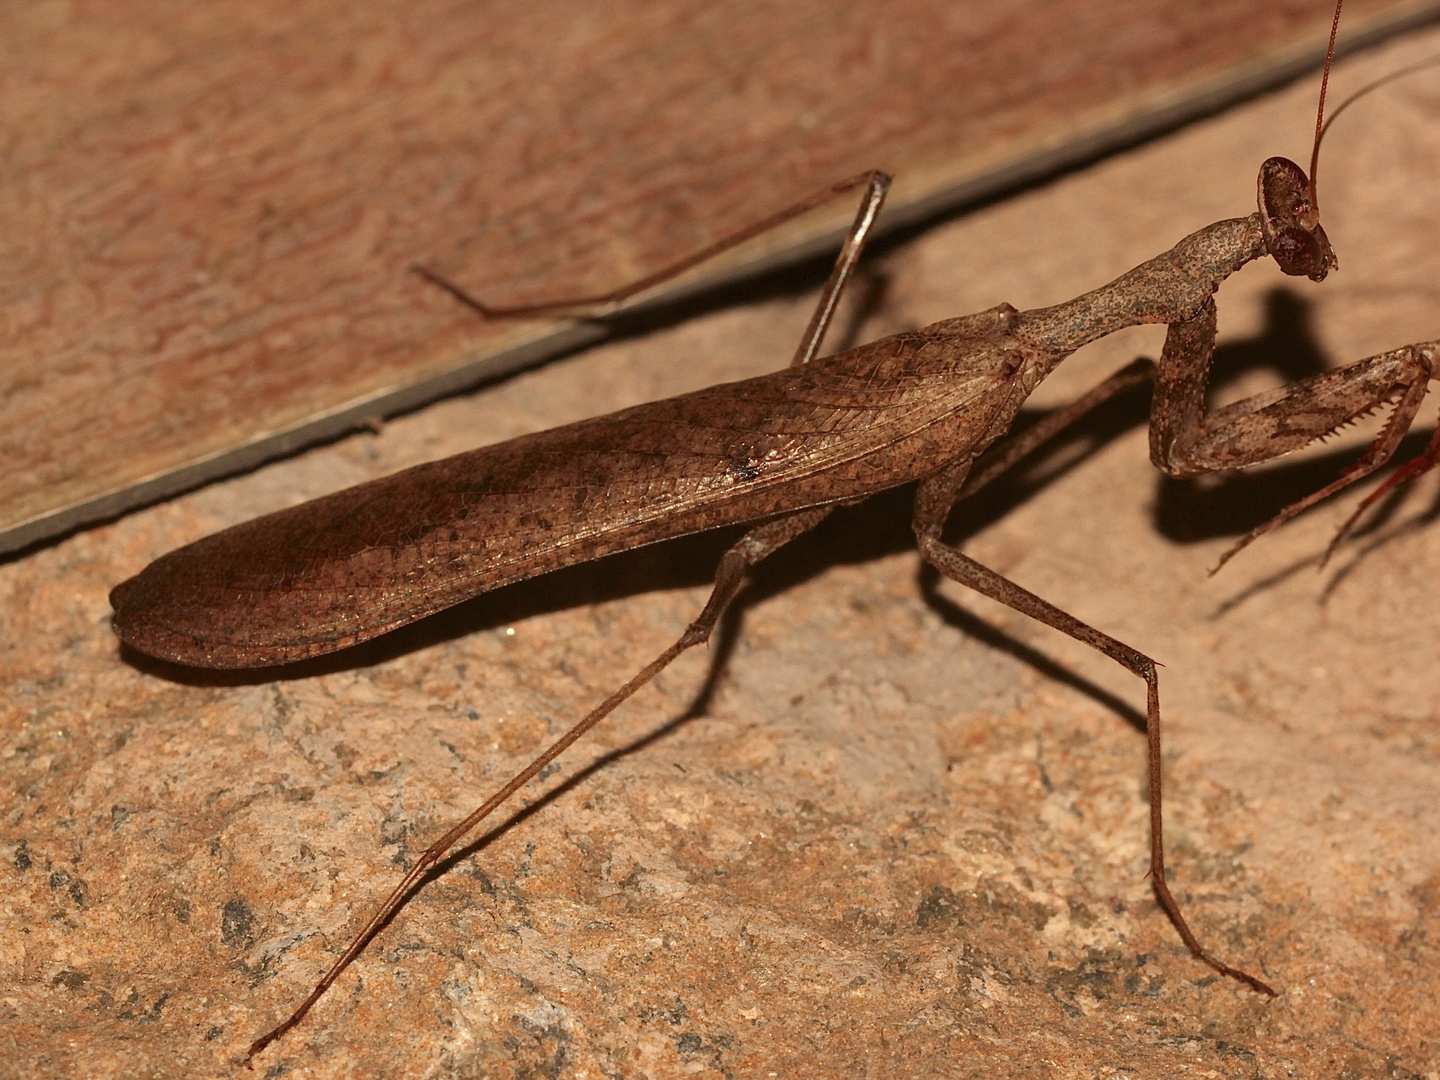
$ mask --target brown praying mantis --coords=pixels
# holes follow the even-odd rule
[[[841,506],[904,483],[919,482],[913,525],[922,556],[941,573],[1100,650],[1146,682],[1153,888],[1182,938],[1199,960],[1265,994],[1270,986],[1206,952],[1189,928],[1165,881],[1161,825],[1160,714],[1156,665],[1149,657],[1044,602],[941,541],[950,509],[1116,393],[1153,379],[1152,458],[1171,476],[1242,468],[1286,454],[1391,401],[1396,411],[1362,458],[1335,482],[1284,510],[1241,544],[1386,464],[1416,415],[1440,354],[1440,341],[1408,346],[1206,413],[1204,392],[1216,331],[1215,290],[1239,267],[1268,253],[1286,273],[1322,280],[1336,262],[1319,221],[1313,156],[1310,171],[1275,157],[1260,168],[1258,212],[1210,225],[1113,282],[1064,304],[1025,312],[1003,305],[817,360],[821,340],[882,203],[888,179],[874,172],[824,194],[866,186],[866,197],[790,369],[644,406],[426,465],[227,530],[162,558],[112,593],[117,631],[134,648],[169,660],[207,667],[259,667],[324,654],[364,641],[489,589],[602,555],[724,525],[759,522],[723,556],[705,609],[680,638],[428,849],[293,1016],[251,1046],[251,1057],[296,1024],[431,869],[463,836],[682,652],[706,640],[754,565]],[[1003,440],[1027,396],[1058,363],[1087,342],[1137,323],[1167,323],[1169,330],[1160,361],[1138,361],[1018,437]],[[1425,452],[1389,479],[1382,492],[1432,466],[1440,455],[1434,438]],[[652,278],[617,293],[580,302],[618,300],[654,282]]]

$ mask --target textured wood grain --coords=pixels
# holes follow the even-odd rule
[[[878,165],[901,174],[894,205],[912,212],[987,190],[1207,106],[1313,57],[1329,20],[1327,1],[998,0],[775,4],[692,0],[580,6],[560,0],[524,4],[280,2],[218,5],[129,2],[8,5],[0,16],[0,130],[7,132],[0,198],[0,547],[13,548],[473,381],[496,364],[520,364],[594,336],[584,327],[484,325],[405,272],[422,260],[499,302],[609,287],[654,268],[835,179]],[[1352,0],[1346,35],[1427,8],[1417,0]],[[790,251],[829,226],[819,218],[769,242]],[[771,257],[763,249],[737,255],[740,263]]]

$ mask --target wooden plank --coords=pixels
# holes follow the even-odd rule
[[[485,324],[406,272],[424,261],[499,303],[574,294],[633,279],[834,180],[876,165],[899,174],[892,226],[993,192],[1193,116],[1314,64],[1328,27],[1328,1],[1014,0],[762,4],[686,0],[589,7],[544,0],[523,6],[435,1],[387,5],[262,1],[241,6],[127,1],[97,6],[13,5],[0,14],[0,106],[8,166],[0,186],[0,257],[10,270],[0,298],[0,552],[23,546],[581,344],[604,332],[592,323]],[[851,208],[839,207],[746,250],[667,294],[805,256],[824,243]],[[1344,36],[1353,44],[1433,16],[1434,0],[1352,0]]]

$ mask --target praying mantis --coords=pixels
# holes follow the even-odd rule
[[[1307,276],[1324,275],[1332,262],[1322,238],[1310,249],[1303,240],[1285,241],[1289,229],[1314,237],[1317,225],[1305,222],[1309,209],[1296,210],[1306,199],[1303,176],[1277,165],[1268,184],[1262,172],[1261,190],[1271,198],[1258,223],[1246,230],[1232,222],[1219,238],[1209,236],[1181,252],[1181,257],[1130,278],[1125,286],[1081,305],[1077,300],[1048,315],[997,308],[966,320],[953,320],[950,337],[987,344],[981,351],[990,355],[1049,349],[1059,337],[1067,347],[1092,331],[1075,331],[1075,318],[1092,318],[1098,328],[1104,321],[1093,314],[1098,306],[1120,297],[1152,309],[1131,308],[1122,318],[1172,322],[1171,347],[1161,361],[1162,388],[1156,454],[1166,464],[1200,472],[1248,463],[1270,455],[1279,438],[1286,450],[1302,444],[1386,400],[1401,398],[1396,416],[1364,462],[1366,470],[1376,467],[1398,440],[1419,405],[1435,358],[1436,342],[1424,343],[1386,354],[1265,399],[1262,403],[1224,413],[1207,428],[1197,407],[1204,383],[1194,364],[1213,337],[1214,308],[1205,301],[1214,277],[1240,254],[1247,260],[1259,254],[1259,246],[1285,251],[1295,244],[1308,249],[1292,261],[1292,267]],[[962,440],[964,465],[971,464],[965,454],[1001,437],[1012,412],[1011,394],[1022,400],[1028,381],[1044,364],[1027,368],[1023,359],[1013,364],[1001,356],[986,367],[974,356],[965,360],[967,371],[981,372],[991,380],[981,397],[996,408],[995,422],[988,426],[968,417]],[[962,491],[967,477],[955,458],[950,472],[924,473],[918,525],[932,558],[951,559],[936,545],[948,498]],[[145,586],[145,578],[116,595],[122,635],[135,647],[177,660],[195,660],[174,650],[169,652],[145,639],[138,613],[144,609],[133,590]],[[1031,433],[1026,440],[992,460],[993,470],[970,471],[969,482],[998,472],[1000,466],[1009,463],[1084,409],[1056,417],[1052,425]],[[730,475],[742,483],[753,479],[748,473],[762,471],[765,455],[731,456]],[[950,561],[945,568],[989,588],[993,596],[1003,594],[1005,588],[964,562]],[[1146,667],[1152,730],[1157,730],[1159,716],[1153,668]],[[1189,266],[1202,266],[1197,292],[1168,307],[1164,306],[1184,294]],[[1160,806],[1157,786],[1151,802],[1157,845],[1153,850],[1154,866],[1159,870],[1158,821]],[[1105,387],[1115,393],[1147,374],[1138,368]],[[1229,423],[1238,419],[1254,423],[1264,426],[1259,442],[1245,440],[1250,429]],[[1256,982],[1260,980],[1211,957],[1224,973]],[[1152,744],[1152,781],[1158,785],[1159,742]],[[239,548],[212,549],[207,561],[216,566],[215,555],[230,556]],[[424,878],[429,863],[418,865],[408,881],[412,884]],[[738,587],[739,577],[732,574],[717,597]],[[1104,646],[1112,657],[1124,647],[1106,637]],[[1032,614],[1040,610],[1054,612],[1022,599],[1022,609]],[[1124,652],[1127,661],[1143,668],[1146,658]],[[1179,926],[1185,925],[1172,899],[1168,905]],[[806,340],[807,351],[813,352],[819,340],[816,334]],[[856,489],[846,489],[839,501],[855,497]],[[711,626],[723,604],[712,604]],[[1164,889],[1163,871],[1154,875],[1157,886]],[[266,652],[260,662],[285,658]],[[1184,318],[1152,319],[1156,315],[1173,316],[1184,311]],[[1188,935],[1186,940],[1198,953],[1203,951]],[[1197,443],[1201,445],[1201,456],[1191,455]],[[343,634],[328,643],[349,641]],[[209,660],[227,659],[216,653]],[[768,533],[758,540],[764,547]],[[127,634],[126,611],[131,619]],[[406,885],[396,893],[403,897]]]

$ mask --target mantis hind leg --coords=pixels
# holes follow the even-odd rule
[[[830,507],[818,507],[787,515],[751,529],[725,553],[719,564],[712,593],[698,617],[673,644],[620,687],[477,808],[430,845],[302,1003],[287,1019],[255,1041],[246,1052],[247,1063],[275,1040],[298,1025],[311,1008],[455,845],[550,763],[689,648],[707,640],[730,603],[743,586],[749,569],[779,548],[810,529],[830,513]]]

